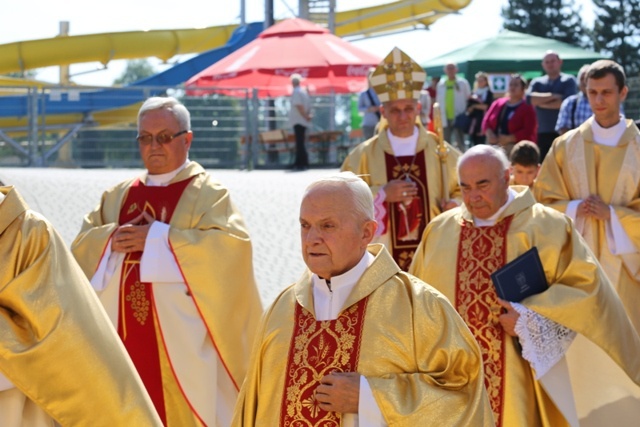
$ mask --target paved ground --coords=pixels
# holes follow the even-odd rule
[[[243,214],[253,241],[255,274],[264,304],[269,304],[283,288],[294,282],[305,269],[300,253],[298,214],[301,197],[306,186],[317,178],[337,172],[337,169],[321,169],[302,172],[266,171],[209,170],[209,172],[230,189],[232,199]],[[72,242],[80,228],[83,216],[97,205],[104,190],[123,180],[140,174],[142,170],[126,169],[74,169],[0,168],[0,180],[6,185],[15,185],[32,209],[43,214],[51,221],[68,245]]]

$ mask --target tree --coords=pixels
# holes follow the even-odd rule
[[[153,75],[157,73],[154,69],[152,65],[145,59],[140,59],[136,60],[127,61],[127,65],[125,70],[121,76],[114,80],[113,85],[124,85],[133,83],[142,79]]]
[[[640,19],[638,15],[640,8],[640,0],[592,0],[595,6],[596,18],[594,23],[593,38],[596,50],[608,56],[623,66],[627,75],[636,75],[640,69]]]
[[[591,42],[587,28],[583,24],[580,16],[581,8],[577,7],[569,0],[510,0],[502,9],[502,15],[504,19],[503,28],[541,37],[549,38],[582,47],[591,47]]]

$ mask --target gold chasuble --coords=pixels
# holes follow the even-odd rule
[[[197,163],[191,162],[164,187],[145,187],[146,176],[123,182],[104,193],[100,205],[85,217],[82,229],[72,245],[73,253],[87,277],[92,278],[109,250],[108,244],[113,233],[121,223],[145,210],[159,220],[169,224],[168,245],[181,275],[180,282],[145,283],[140,281],[137,272],[141,265],[138,255],[132,255],[122,262],[107,285],[98,292],[100,299],[134,359],[159,411],[164,407],[167,426],[217,425],[221,413],[229,420],[237,393],[244,379],[253,337],[263,309],[253,275],[251,242],[241,215],[230,199],[229,191],[214,179]]]
[[[285,373],[286,377],[281,410],[281,419],[279,425],[284,426],[308,425],[328,427],[341,425],[341,414],[325,411],[320,408],[314,396],[316,387],[320,385],[320,379],[333,372],[357,372],[366,302],[366,298],[346,309],[336,320],[326,321],[316,321],[312,313],[303,308],[300,304],[296,304],[293,330]]]
[[[351,171],[360,176],[370,187],[375,197],[380,189],[392,179],[408,179],[415,182],[418,188],[418,196],[408,206],[400,203],[385,203],[387,212],[384,222],[378,226],[386,231],[377,237],[376,241],[385,245],[401,268],[406,271],[409,267],[425,226],[429,221],[442,212],[441,205],[443,201],[454,199],[461,202],[456,169],[456,164],[460,152],[447,143],[448,153],[445,173],[448,178],[448,187],[443,195],[442,180],[442,166],[437,153],[438,145],[434,135],[418,124],[418,137],[415,156],[395,156],[385,128],[371,139],[360,144],[354,148],[342,164],[341,171]]]
[[[505,336],[499,323],[499,307],[488,275],[536,245],[539,252],[549,287],[546,291],[523,300],[522,304],[531,310],[582,335],[606,352],[609,356],[636,384],[640,384],[640,340],[627,316],[621,303],[609,281],[569,219],[561,213],[535,202],[529,188],[515,186],[516,196],[500,215],[493,227],[476,227],[471,215],[464,205],[443,213],[428,224],[410,270],[412,274],[432,285],[455,303],[457,310],[466,321],[482,350],[487,388],[498,426],[556,427],[568,425],[555,403],[535,377],[535,373],[521,354],[514,340]]]
[[[157,315],[153,301],[153,284],[142,282],[140,276],[140,262],[143,252],[133,252],[125,254],[120,282],[120,300],[118,318],[118,332],[151,397],[155,407],[164,424],[167,425],[159,351],[163,346],[156,333],[158,328]],[[119,216],[119,223],[124,224],[132,220],[143,212],[147,212],[151,217],[164,223],[169,223],[178,202],[184,190],[191,180],[190,178],[164,187],[147,187],[138,180],[132,184]]]
[[[640,333],[640,132],[631,119],[626,121],[626,128],[616,146],[601,145],[594,141],[592,117],[576,129],[568,132],[556,140],[549,152],[537,178],[534,190],[537,201],[565,213],[570,202],[582,200],[593,194],[599,195],[602,200],[614,209],[610,220],[604,221],[589,217],[576,217],[576,226],[598,260],[617,292],[636,330]],[[575,386],[576,404],[582,427],[596,427],[606,422],[620,427],[636,426],[640,417],[640,387],[635,385],[608,359],[607,355],[587,340],[577,340],[568,352],[569,369],[589,373]],[[620,243],[616,237],[615,245],[611,242],[613,221],[617,221],[631,244],[619,251],[611,251]],[[610,380],[616,378],[606,389],[593,382],[594,377]],[[592,366],[600,366],[595,373]]]
[[[6,196],[0,203],[0,373],[9,379],[22,394],[61,426],[161,426],[160,421],[133,365],[93,290],[59,235],[45,219],[31,210],[13,187],[0,187],[0,192]],[[28,413],[18,406],[17,418],[14,401],[2,399],[5,393],[13,393],[15,389],[0,391],[0,426],[19,426],[40,427]],[[54,425],[50,418],[45,425]]]
[[[375,243],[367,250],[376,257],[352,290],[337,318],[330,321],[316,321],[314,308],[312,275],[308,270],[299,281],[282,292],[267,311],[257,335],[249,370],[235,409],[232,427],[275,426],[331,427],[344,425],[346,417],[320,410],[313,396],[319,380],[331,371],[356,372],[366,377],[376,403],[387,425],[399,427],[432,426],[493,426],[493,420],[482,380],[480,352],[473,337],[448,301],[432,288],[401,271],[383,246]]]

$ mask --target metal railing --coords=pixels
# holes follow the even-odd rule
[[[247,89],[238,89],[223,95],[217,94],[214,89],[191,92],[179,87],[156,87],[108,90],[95,88],[60,87],[44,89],[0,88],[0,166],[53,166],[95,168],[141,167],[141,162],[136,141],[136,116],[140,103],[149,95],[166,94],[180,99],[190,111],[194,138],[190,152],[190,158],[209,168],[279,168],[287,166],[288,158],[285,152],[276,157],[258,142],[260,132],[278,128],[292,132],[287,123],[287,116],[290,106],[287,98],[278,98],[271,102],[257,97],[257,92]],[[314,119],[311,133],[337,130],[349,134],[349,109],[350,95],[313,96]],[[310,150],[311,164],[337,166],[348,140],[339,138],[333,140],[322,155]],[[115,108],[104,109],[105,104]]]

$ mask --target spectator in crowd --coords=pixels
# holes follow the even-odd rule
[[[151,97],[141,107],[138,114],[138,144],[146,172],[140,177],[125,181],[106,191],[97,207],[85,217],[81,230],[72,245],[73,253],[97,292],[137,369],[165,426],[229,425],[238,390],[244,378],[253,337],[262,309],[253,273],[251,242],[241,215],[232,202],[228,190],[215,180],[198,164],[187,158],[193,139],[189,110],[174,98]]]
[[[612,60],[600,60],[593,63],[587,71],[587,95],[594,115],[575,130],[566,133],[556,140],[543,163],[534,188],[535,195],[538,201],[562,212],[572,219],[618,293],[636,330],[640,330],[640,132],[631,119],[627,120],[620,113],[620,106],[628,94],[624,69]],[[640,416],[640,389],[631,384],[612,367],[607,367],[608,358],[586,341],[576,343],[573,359],[587,366],[596,366],[611,379],[616,378],[621,382],[608,388],[597,388],[588,382],[580,388],[589,390],[601,418],[591,414],[591,426],[599,419],[611,420],[613,426],[635,426]],[[596,397],[603,395],[612,396],[605,402]],[[591,406],[583,411],[586,417]]]
[[[494,96],[489,85],[489,75],[483,71],[476,73],[473,91],[471,96],[468,102],[467,113],[470,117],[470,126],[468,130],[471,144],[474,145],[485,143],[485,135],[482,129],[483,118],[486,112],[494,100]]]
[[[581,67],[578,74],[579,92],[566,98],[562,103],[559,111],[558,118],[555,128],[556,132],[561,135],[572,129],[576,128],[592,116],[592,111],[586,93],[586,75],[590,64],[586,64]]]
[[[425,118],[424,114],[425,114],[424,108],[421,109],[421,121],[425,127],[425,129],[432,131],[434,130],[432,121],[433,119],[433,106],[436,101],[436,91],[437,85],[440,80],[440,76],[432,76],[430,80],[430,84],[424,88],[423,88],[429,95],[429,107],[428,114]],[[425,121],[428,125],[426,126],[424,125]],[[426,105],[426,99],[424,103]]]
[[[510,77],[507,95],[494,101],[489,108],[483,119],[482,129],[486,136],[487,144],[499,146],[504,149],[507,157],[516,143],[522,140],[536,141],[537,120],[534,109],[526,103],[524,97],[526,86],[524,79],[519,75],[515,74]]]
[[[307,130],[311,127],[312,111],[311,99],[306,90],[301,87],[302,76],[299,74],[292,74],[290,80],[293,88],[290,100],[291,105],[289,112],[289,125],[293,127],[295,139],[295,159],[291,169],[298,171],[307,170],[309,165],[308,156],[305,143],[307,135]]]
[[[533,140],[538,144],[541,154],[541,159],[543,161],[553,141],[558,135],[555,129],[561,105],[564,99],[577,93],[577,83],[573,76],[561,72],[562,61],[557,53],[553,51],[547,51],[542,62],[542,67],[547,75],[536,78],[532,80],[527,94],[527,98],[530,104],[535,107],[538,124],[537,139],[525,138]]]
[[[14,187],[0,187],[0,382],[0,426],[5,427],[95,426],[120,426],[129,425],[157,427],[162,425],[136,370],[87,280],[61,238],[48,221],[30,209]]]
[[[510,185],[522,185],[527,186],[532,189],[536,178],[540,168],[540,154],[538,146],[531,141],[524,140],[517,143],[513,148],[510,156],[511,166],[510,170],[511,172]]]
[[[379,226],[376,232],[376,241],[385,245],[401,268],[406,272],[425,226],[434,217],[445,210],[458,205],[459,191],[455,177],[455,162],[460,153],[443,140],[446,156],[443,163],[438,155],[439,146],[434,134],[426,132],[418,119],[420,111],[419,96],[425,77],[423,69],[400,49],[395,48],[375,69],[372,78],[372,84],[382,104],[381,130],[375,137],[356,146],[342,163],[342,169],[361,175],[375,196],[376,216]],[[410,71],[406,65],[411,64]]]
[[[358,110],[363,114],[362,127],[364,139],[367,140],[373,137],[376,127],[380,119],[380,103],[376,94],[371,85],[370,79],[374,69],[372,68],[369,72],[367,78],[368,88],[359,94],[358,103]]]
[[[372,196],[367,184],[350,172],[314,181],[306,190],[300,207],[300,229],[302,256],[308,269],[297,282],[282,292],[268,310],[259,329],[247,378],[242,388],[234,414],[233,427],[306,425],[311,426],[394,426],[403,427],[426,426],[494,426],[491,411],[483,387],[481,361],[477,345],[466,327],[449,302],[429,286],[402,271],[381,244],[370,245],[376,229]]]
[[[509,161],[502,150],[488,145],[479,145],[471,148],[459,158],[458,169],[464,204],[435,218],[427,227],[409,272],[438,289],[452,302],[478,341],[483,355],[486,386],[497,426],[522,426],[533,427],[578,425],[568,376],[563,358],[578,333],[591,340],[596,348],[606,350],[608,360],[613,360],[636,386],[640,383],[640,340],[609,280],[569,218],[536,202],[527,187],[509,187]],[[490,274],[535,247],[538,251],[547,288],[518,302],[499,300]],[[597,375],[600,365],[591,365],[590,371],[582,375],[601,387],[610,380]],[[516,284],[523,287],[534,285],[535,278],[514,273]],[[600,400],[608,403],[610,395],[600,393]]]
[[[446,75],[446,79],[440,81],[437,86],[437,90],[436,98],[439,105],[443,112],[442,119],[442,124],[444,131],[444,139],[462,151],[464,148],[464,136],[461,130],[454,127],[455,117],[466,112],[467,102],[471,94],[470,86],[466,79],[457,76],[458,69],[456,64],[450,63],[445,65],[444,70]]]

